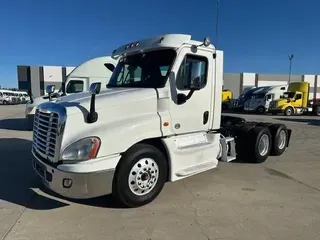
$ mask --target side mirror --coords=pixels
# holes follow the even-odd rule
[[[49,85],[46,87],[46,91],[48,94],[52,94],[55,90],[55,85]]]
[[[105,63],[104,65],[106,68],[112,72],[114,71],[115,67],[113,64],[109,63]]]
[[[101,89],[101,83],[97,82],[93,83],[90,85],[90,90],[89,90],[91,94],[99,94]]]
[[[46,92],[48,93],[49,97],[49,101],[52,101],[52,96],[51,96],[53,92],[54,94],[55,89],[55,85],[48,85],[46,88]]]
[[[87,116],[87,121],[88,123],[92,123],[96,122],[98,118],[98,114],[95,110],[95,95],[100,93],[101,85],[101,83],[99,82],[95,82],[90,85],[90,92],[92,95],[91,94],[90,110],[88,115]]]

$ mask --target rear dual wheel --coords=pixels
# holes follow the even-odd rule
[[[274,156],[278,156],[282,155],[285,150],[287,146],[288,138],[288,132],[286,126],[282,124],[274,124],[269,126],[270,131],[272,135],[272,143],[271,153],[270,155]]]
[[[265,161],[268,157],[270,153],[271,149],[272,140],[272,136],[268,128],[266,127],[262,127],[258,126],[253,128],[248,132],[248,136],[249,140],[248,142],[251,147],[248,150],[249,156],[252,161],[256,163],[261,163]]]
[[[245,126],[241,132],[238,136],[237,143],[236,142],[237,148],[238,158],[243,161],[257,163],[261,163],[265,161],[268,157],[270,153],[272,144],[272,136],[269,129],[267,127],[259,126]]]
[[[266,123],[259,126],[246,126],[238,132],[238,138],[236,144],[238,156],[241,160],[257,163],[262,163],[267,159],[269,155],[274,156],[279,156],[283,154],[287,146],[288,140],[288,132],[286,126],[282,124],[271,124]]]

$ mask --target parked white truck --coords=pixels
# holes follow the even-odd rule
[[[292,131],[282,124],[247,122],[243,119],[229,116],[221,116],[221,103],[223,71],[223,52],[216,50],[207,37],[203,42],[191,40],[191,35],[168,34],[126,44],[113,51],[112,56],[119,61],[105,90],[100,91],[101,83],[91,83],[90,93],[81,93],[63,97],[54,102],[43,103],[36,108],[32,149],[34,169],[48,188],[63,196],[71,198],[91,198],[111,193],[123,204],[129,207],[137,207],[153,201],[158,195],[167,181],[176,181],[217,167],[219,160],[228,162],[240,158],[256,163],[265,161],[269,155],[282,155],[289,143]]]
[[[257,92],[254,92],[251,98],[252,99],[247,100],[244,105],[244,111],[249,112],[256,112],[260,114],[262,114],[268,111],[270,102],[276,99],[278,99],[287,91],[288,85],[282,85],[280,86],[271,86],[267,89],[257,90]]]
[[[13,101],[13,94],[11,90],[4,89],[0,89],[0,104],[3,105],[14,104]]]
[[[91,59],[78,65],[73,71],[68,74],[66,81],[62,85],[61,89],[57,92],[52,93],[52,97],[51,95],[50,98],[47,92],[46,95],[33,99],[32,98],[30,103],[26,104],[25,115],[27,121],[28,129],[32,130],[35,111],[37,106],[42,103],[49,101],[54,101],[62,96],[83,92],[89,91],[90,84],[94,82],[101,82],[103,86],[106,86],[112,74],[112,72],[117,64],[117,60],[114,59],[110,56],[104,56]]]

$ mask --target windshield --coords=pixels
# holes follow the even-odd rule
[[[170,69],[176,54],[176,52],[172,49],[168,49],[166,50],[160,50],[144,53],[135,54],[130,56],[125,57],[120,60],[113,73],[108,84],[107,83],[107,88],[118,87],[149,88],[159,88],[164,87]]]
[[[252,99],[263,99],[265,96],[265,94],[254,94],[253,96],[252,94]]]
[[[294,98],[295,94],[295,92],[286,92],[283,94],[283,98]]]

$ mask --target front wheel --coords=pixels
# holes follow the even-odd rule
[[[167,179],[168,169],[167,161],[162,152],[153,146],[146,144],[137,144],[124,153],[118,165],[114,176],[112,193],[121,204],[128,207],[138,207],[152,202],[161,192]]]
[[[317,116],[320,116],[320,106],[318,106],[317,108],[316,106],[315,112]]]
[[[7,105],[8,103],[8,102],[4,100],[3,103],[3,105]]]
[[[294,109],[291,107],[287,107],[284,112],[285,116],[292,116],[294,113]]]
[[[258,114],[264,114],[265,112],[265,107],[261,106],[259,106],[256,111],[257,111]]]

